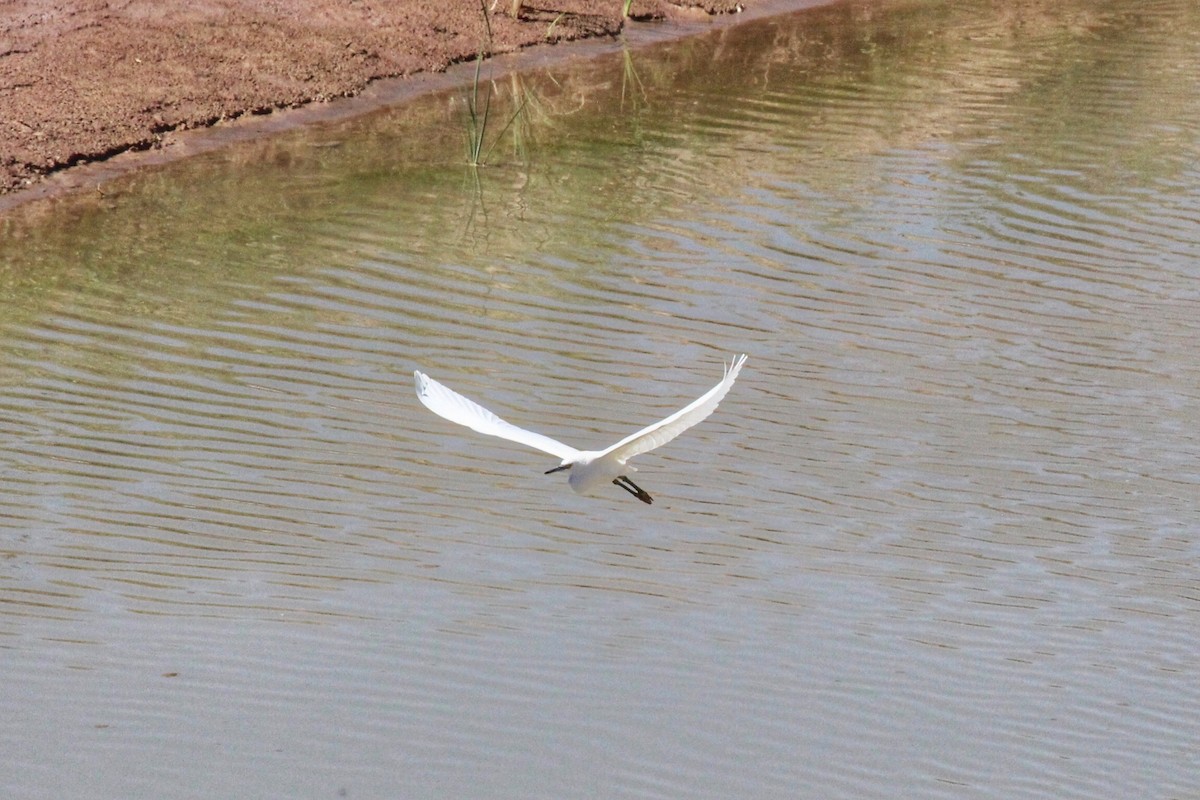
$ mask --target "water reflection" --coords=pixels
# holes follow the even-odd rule
[[[3,222],[0,332],[0,638],[11,678],[0,692],[0,744],[19,773],[5,781],[25,797],[128,793],[133,785],[206,795],[311,793],[313,784],[358,795],[562,796],[564,786],[615,796],[1093,795],[1194,792],[1196,622],[1196,354],[1197,172],[1196,9],[1170,2],[1132,10],[1121,4],[847,4],[538,75],[496,79],[497,119],[514,96],[528,108],[477,172],[464,168],[461,94],[208,156],[106,187],[104,195],[26,211]],[[640,467],[658,491],[651,515],[621,497],[578,499],[539,473],[553,463],[432,421],[411,397],[411,368],[422,365],[513,421],[584,445],[610,442],[702,392],[722,354],[745,350],[753,357],[723,412]]]

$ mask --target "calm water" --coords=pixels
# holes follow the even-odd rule
[[[104,186],[104,194],[19,213],[0,225],[0,781],[6,797],[516,798],[1200,797],[1200,97],[1200,8],[1193,3],[1037,2],[846,5],[496,82],[491,141],[520,96],[523,110],[476,173],[463,166],[463,93],[215,154]],[[411,392],[417,366],[510,419],[584,448],[605,445],[692,399],[719,379],[722,359],[745,350],[751,361],[716,416],[640,464],[638,480],[657,500],[647,508],[616,488],[597,499],[573,496],[547,456],[455,427],[424,411]]]

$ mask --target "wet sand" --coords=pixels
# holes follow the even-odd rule
[[[481,48],[495,54],[529,51],[560,54],[566,42],[613,41],[618,35],[643,39],[685,34],[697,27],[822,4],[820,0],[756,1],[745,15],[736,0],[710,0],[688,8],[662,0],[635,0],[632,21],[621,18],[620,0],[557,0],[525,5],[514,19],[511,0],[498,0],[486,19],[478,0],[381,4],[339,0],[117,0],[26,0],[0,9],[0,211],[36,197],[68,191],[142,164],[172,160],[193,151],[187,132],[228,128],[240,139],[325,116],[360,112],[396,99],[395,82],[443,74],[453,65],[473,61]],[[70,179],[92,164],[86,181]],[[376,88],[390,80],[393,86],[385,92]]]

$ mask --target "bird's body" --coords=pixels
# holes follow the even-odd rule
[[[651,496],[631,481],[627,475],[636,469],[627,463],[629,459],[665,444],[712,413],[732,386],[747,357],[742,355],[735,358],[726,370],[722,381],[688,406],[662,420],[639,431],[602,451],[580,451],[553,439],[512,425],[481,406],[451,390],[419,371],[414,372],[417,396],[424,405],[439,416],[485,434],[507,439],[544,451],[562,459],[561,464],[546,473],[569,470],[568,483],[577,493],[590,494],[610,483],[620,486],[645,503],[652,503]]]
[[[628,478],[628,473],[635,472],[636,468],[615,458],[605,458],[605,451],[580,451],[573,460],[548,471],[547,474],[565,469],[569,470],[568,483],[575,492],[582,494],[592,494],[610,483],[615,483],[646,502],[650,502],[649,495],[638,489]]]

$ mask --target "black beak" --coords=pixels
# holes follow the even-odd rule
[[[550,474],[558,472],[564,470],[569,469],[574,464],[564,464],[546,471],[544,474]]]
[[[619,486],[634,495],[638,499],[647,504],[652,504],[652,499],[650,495],[631,481],[627,476],[620,476],[612,481],[614,484]]]

